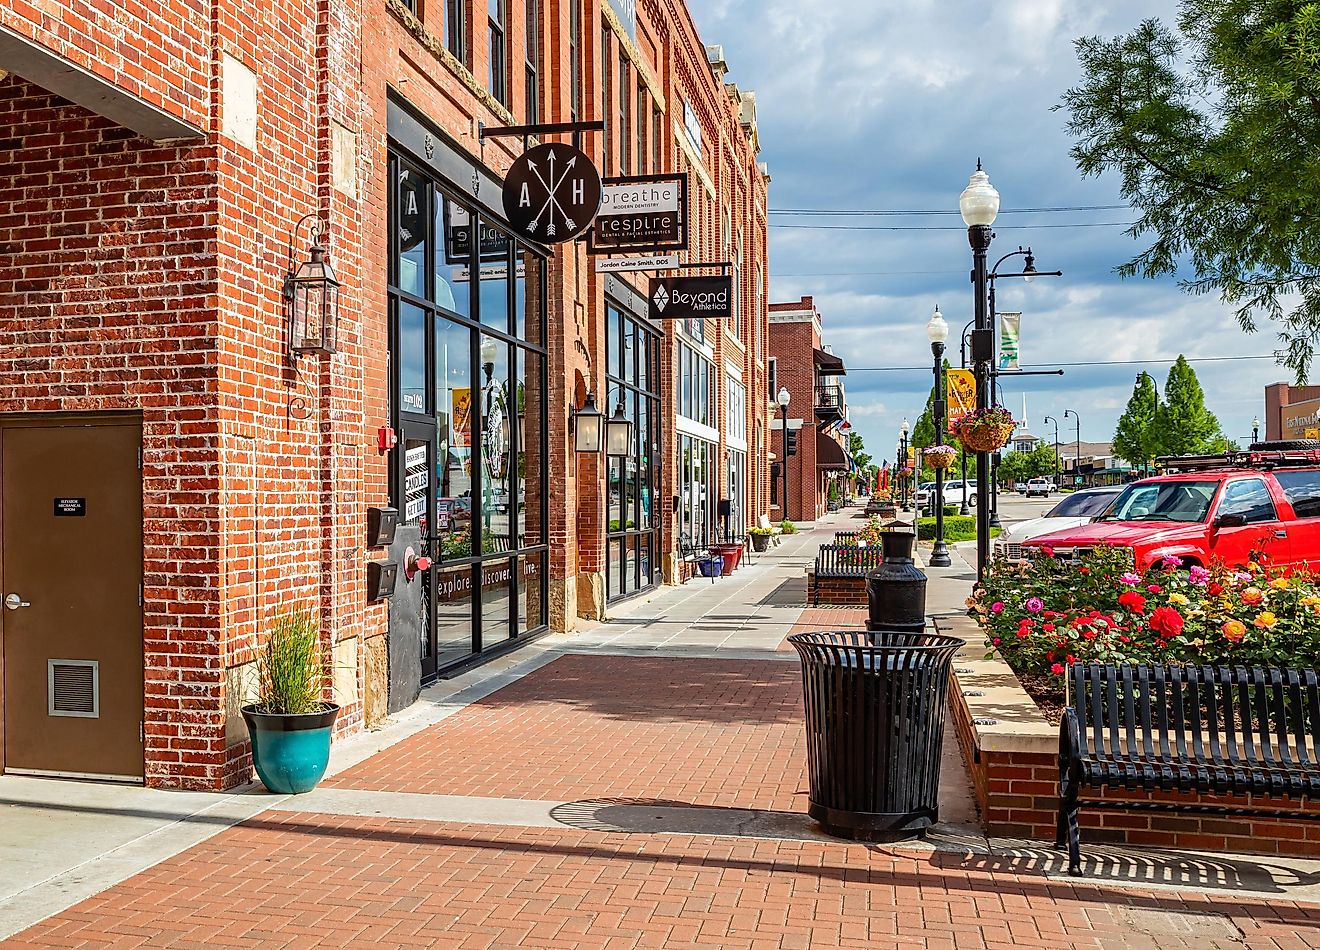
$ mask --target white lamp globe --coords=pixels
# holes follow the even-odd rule
[[[961,193],[959,201],[962,218],[968,227],[992,225],[996,218],[1000,205],[1000,195],[991,183],[986,173],[979,168],[970,176],[968,187]]]
[[[786,387],[781,387],[777,395],[777,402],[780,407],[787,407],[790,402],[790,394]]]
[[[926,326],[926,331],[929,341],[933,344],[943,344],[947,341],[949,334],[949,326],[938,309],[936,308]]]

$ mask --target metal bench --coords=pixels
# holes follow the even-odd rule
[[[815,562],[814,573],[815,583],[812,588],[812,602],[814,606],[820,602],[820,580],[857,577],[862,577],[871,572],[879,569],[884,560],[883,550],[879,545],[860,547],[855,545],[825,544],[820,546]]]
[[[1315,670],[1196,666],[1075,665],[1069,674],[1071,704],[1065,709],[1060,734],[1060,797],[1055,846],[1068,844],[1070,874],[1080,875],[1079,807],[1233,816],[1260,814],[1292,819],[1316,820],[1320,813],[1276,810],[1256,803],[1223,805],[1200,802],[1133,800],[1097,796],[1104,788],[1219,795],[1255,796],[1296,801],[1320,794],[1320,681]],[[1082,789],[1095,790],[1097,797],[1081,799]]]
[[[701,563],[710,560],[723,560],[717,555],[713,555],[709,547],[700,547],[694,544],[690,536],[686,532],[679,535],[678,548],[680,560],[692,564],[699,574]],[[713,584],[719,575],[710,575]]]

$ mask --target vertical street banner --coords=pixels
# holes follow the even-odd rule
[[[964,369],[948,369],[946,375],[948,425],[951,429],[976,407],[976,383],[973,370]]]
[[[999,320],[1000,347],[999,352],[999,370],[1015,371],[1019,369],[1019,353],[1021,312],[1002,312],[998,314]]]

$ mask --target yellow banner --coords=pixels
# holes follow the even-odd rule
[[[951,429],[966,415],[976,408],[976,383],[973,371],[964,369],[948,369],[946,373],[947,384],[948,423]]]

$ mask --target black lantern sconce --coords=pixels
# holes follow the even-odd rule
[[[606,435],[605,439],[607,455],[617,457],[627,456],[630,452],[632,441],[632,431],[633,423],[625,417],[623,405],[621,401],[616,407],[615,412],[606,424]]]
[[[602,431],[603,413],[597,408],[593,395],[588,392],[582,407],[574,412],[574,425],[575,449],[577,453],[598,453],[602,446]]]
[[[310,213],[300,219],[293,230],[289,247],[289,268],[284,285],[284,295],[289,311],[289,345],[291,354],[316,353],[330,355],[336,352],[336,339],[339,310],[339,283],[321,245],[321,237],[324,226],[316,213]],[[304,223],[309,221],[308,230],[310,241],[309,258],[294,268],[294,244]]]

